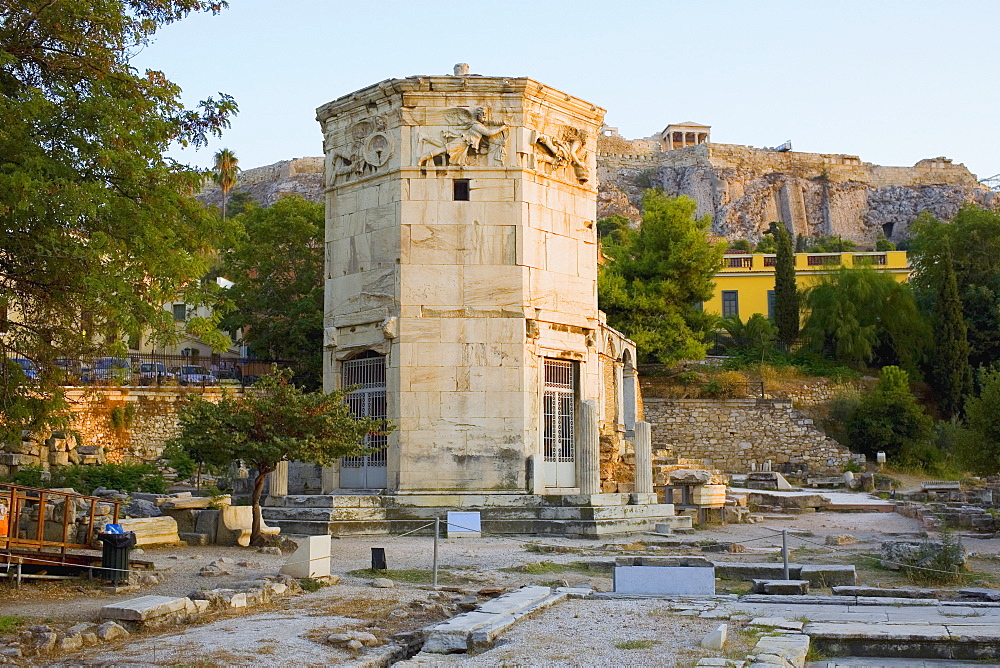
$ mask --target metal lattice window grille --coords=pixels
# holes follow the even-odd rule
[[[383,419],[387,418],[386,405],[386,373],[384,355],[373,355],[344,361],[342,371],[342,386],[346,388],[355,388],[345,397],[353,415],[359,417],[371,417]],[[365,447],[379,449],[367,455],[343,457],[340,465],[350,468],[361,468],[365,466],[385,466],[387,461],[386,451],[387,435],[383,433],[370,433],[365,440]]]
[[[574,371],[572,362],[556,360],[545,360],[545,378],[543,402],[543,411],[544,427],[543,440],[545,459],[551,462],[574,462],[574,418],[575,398]]]

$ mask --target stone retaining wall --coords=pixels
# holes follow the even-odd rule
[[[850,459],[850,451],[814,427],[813,422],[794,409],[790,400],[731,399],[727,400],[697,399],[655,399],[647,396],[644,400],[646,420],[652,424],[653,449],[669,450],[674,457],[708,460],[713,467],[727,472],[740,473],[749,471],[754,463],[759,467],[769,460],[779,471],[786,462],[797,468],[803,466],[814,472],[840,473]]]
[[[222,395],[223,387],[194,388],[176,387],[150,387],[64,388],[70,408],[70,422],[68,430],[51,434],[25,434],[19,443],[0,444],[0,476],[7,476],[24,467],[40,467],[46,471],[52,466],[75,464],[102,464],[106,462],[152,461],[159,457],[166,442],[178,434],[178,415],[185,399],[195,394],[216,403]],[[241,395],[242,388],[225,388],[231,392]],[[117,425],[112,416],[117,413]]]

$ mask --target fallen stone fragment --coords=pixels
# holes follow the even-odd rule
[[[258,553],[275,555],[280,557],[282,554],[281,548],[273,546],[267,547],[262,547],[257,550]]]
[[[722,624],[704,637],[701,642],[701,646],[707,649],[717,651],[722,650],[725,645],[727,640],[728,628],[728,624]]]
[[[58,649],[62,651],[74,651],[83,647],[83,639],[81,634],[74,634],[72,635],[65,635],[58,639],[55,646]]]
[[[791,620],[779,617],[761,617],[752,619],[747,626],[753,626],[773,629],[777,629],[797,631],[801,631],[803,627],[803,622]]]
[[[377,588],[392,588],[396,585],[391,579],[385,578],[377,578],[371,582],[371,586]]]
[[[354,650],[362,649],[363,645],[360,641],[353,639],[346,643],[346,647],[349,649]]]
[[[108,621],[98,625],[96,631],[97,637],[103,640],[113,640],[122,637],[126,637],[130,634],[125,628],[113,621]]]
[[[830,535],[825,537],[825,545],[846,545],[858,543],[858,539],[852,535],[848,534],[844,534],[840,535]]]

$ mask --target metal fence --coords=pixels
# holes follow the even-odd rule
[[[48,362],[35,361],[9,352],[6,356],[21,366],[28,381],[32,382],[44,377],[53,378],[58,384],[68,386],[94,385],[115,386],[214,386],[222,385],[245,386],[253,384],[261,376],[270,372],[274,367],[283,368],[293,366],[289,361],[225,356],[219,355],[201,356],[172,355],[153,353],[130,353],[125,356],[61,357]]]

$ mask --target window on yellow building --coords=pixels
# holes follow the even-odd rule
[[[738,296],[738,291],[734,290],[724,290],[722,293],[722,317],[728,317],[732,316],[739,317]]]
[[[767,305],[768,311],[767,315],[768,319],[774,319],[775,299],[775,290],[768,290],[767,297]]]

